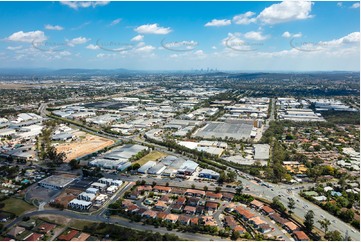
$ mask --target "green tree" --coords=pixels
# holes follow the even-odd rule
[[[215,193],[220,193],[222,189],[220,188],[222,187],[216,187],[215,189]]]
[[[343,241],[344,239],[339,231],[335,230],[336,231],[331,231],[327,233],[326,232],[325,239],[327,239],[329,241]]]
[[[325,234],[327,234],[329,226],[330,224],[331,226],[331,222],[327,219],[326,218],[322,220],[318,220],[318,222],[321,226],[322,230],[323,228],[325,232]]]
[[[234,231],[232,234],[231,239],[234,240],[238,240],[236,239],[240,238],[240,234],[239,231]]]
[[[74,170],[79,168],[80,166],[79,167],[79,163],[76,159],[72,159],[68,164],[70,166],[71,170]]]
[[[208,186],[204,186],[203,189],[204,191],[208,191]]]
[[[295,202],[293,198],[289,198],[288,207],[289,210],[288,211],[291,216],[293,212],[293,211],[295,208]]]
[[[305,218],[304,225],[307,231],[310,232],[312,231],[314,224],[314,212],[311,210],[310,210],[306,213]]]

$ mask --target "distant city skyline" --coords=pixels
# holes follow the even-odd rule
[[[177,70],[208,69],[230,71],[360,71],[360,2],[311,2],[303,1],[265,2],[259,1],[253,2],[104,2],[0,2],[2,28],[0,30],[0,68],[44,68],[59,69],[66,68],[109,69],[123,68],[133,70]]]

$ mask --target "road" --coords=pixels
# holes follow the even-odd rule
[[[315,213],[315,227],[321,229],[320,224],[316,222],[324,218],[321,215],[331,221],[335,221],[329,226],[329,230],[337,230],[341,232],[341,234],[350,236],[352,240],[359,241],[360,237],[360,232],[355,229],[350,225],[343,222],[343,221],[328,213],[319,207],[308,201],[303,199],[297,194],[291,194],[294,198],[296,202],[294,212],[295,215],[303,219],[308,210],[313,210]],[[280,185],[273,185],[272,189],[258,184],[250,179],[244,179],[245,174],[238,171],[238,180],[241,181],[244,187],[248,186],[250,190],[245,192],[271,201],[273,197],[280,195],[280,200],[287,206],[290,195],[288,192],[289,189],[297,188],[297,186],[284,184]],[[194,184],[196,188],[202,189],[206,184],[210,189],[212,189],[207,182],[199,182],[195,183],[187,180],[180,182],[165,179],[141,178],[149,182],[155,181],[159,184],[164,184],[167,182],[172,186],[190,187]],[[121,137],[117,137],[127,141],[131,140],[138,143],[142,143],[154,146],[157,149],[165,153],[187,158],[187,157],[167,150],[169,148],[137,139],[137,137]],[[269,121],[274,120],[275,104],[275,99],[271,98],[272,106]],[[102,136],[102,137],[114,139],[114,136],[110,136],[106,134],[101,134],[82,128],[84,130],[91,133]],[[39,110],[42,115],[46,115],[46,102],[39,107]],[[122,177],[120,178],[126,181],[134,181],[138,180],[138,176],[132,177]],[[223,191],[234,191],[234,188],[222,188]],[[307,184],[301,186],[309,187],[315,184]],[[231,170],[236,171],[234,168],[227,168]],[[108,173],[107,176],[111,176]]]
[[[154,232],[158,232],[162,234],[168,233],[169,234],[174,234],[184,239],[189,240],[208,241],[212,240],[223,241],[227,240],[216,236],[207,235],[203,234],[189,233],[185,233],[174,231],[169,231],[165,228],[161,227],[156,228],[150,225],[144,225],[141,223],[130,222],[128,219],[118,218],[109,218],[98,215],[89,215],[77,213],[65,210],[62,211],[58,210],[44,210],[42,211],[36,211],[24,214],[20,216],[16,219],[6,226],[6,228],[9,228],[22,220],[23,217],[27,216],[31,217],[41,215],[56,215],[68,217],[74,219],[80,220],[84,220],[96,222],[102,222],[106,223],[117,224],[124,227],[142,231],[147,230]]]

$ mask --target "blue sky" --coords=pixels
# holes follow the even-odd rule
[[[256,2],[0,2],[0,19],[2,27],[0,29],[0,67],[96,68],[108,69],[121,68],[144,70],[186,70],[206,68],[222,70],[257,71],[290,71],[345,70],[359,71],[360,61],[360,15],[359,2],[311,2],[303,1],[267,2]]]

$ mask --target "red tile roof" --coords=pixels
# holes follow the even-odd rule
[[[162,191],[167,192],[169,192],[173,189],[170,187],[161,186],[157,185],[158,186],[154,186],[153,189],[154,190]]]
[[[69,241],[76,236],[79,232],[80,231],[75,230],[71,230],[69,231],[65,234],[60,235],[58,238],[58,240],[67,241]]]
[[[36,233],[32,233],[30,236],[25,239],[25,241],[37,241],[44,235],[42,234]]]
[[[302,241],[308,241],[310,240],[308,236],[302,231],[296,231],[292,233],[295,235],[295,236],[297,240]]]
[[[217,199],[221,199],[222,198],[222,194],[220,193],[216,193],[209,191],[207,191],[206,194],[207,197],[216,198]]]

